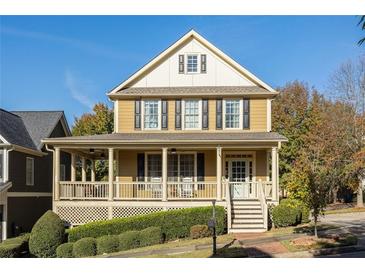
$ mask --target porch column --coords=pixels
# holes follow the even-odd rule
[[[271,173],[272,171],[272,200],[273,202],[277,202],[278,200],[278,182],[279,184],[278,175],[278,148],[273,146],[271,154],[272,155],[271,159],[272,165]]]
[[[115,177],[116,175],[116,181],[119,181],[118,176],[120,176],[119,173],[119,150],[116,150],[115,155],[116,153],[116,172]]]
[[[108,151],[108,157],[109,155],[108,164],[108,170],[109,174],[108,178],[109,184],[109,199],[110,201],[113,200],[113,167],[114,150],[113,148],[109,148]]]
[[[76,155],[73,153],[71,153],[71,181],[74,182],[76,181]]]
[[[95,161],[93,158],[91,161],[91,182],[95,182]]]
[[[165,147],[163,148],[162,149],[162,199],[163,201],[167,201],[167,191],[168,193],[167,186],[167,148]]]
[[[86,161],[85,157],[83,157],[81,158],[82,162],[82,182],[86,182]]]
[[[55,201],[58,201],[59,199],[59,192],[60,168],[60,148],[56,146],[54,155],[55,159],[54,161],[55,165],[55,170],[54,193]]]
[[[216,168],[217,190],[217,194],[216,192],[217,197],[216,197],[218,201],[222,200],[222,149],[219,145],[216,149]]]

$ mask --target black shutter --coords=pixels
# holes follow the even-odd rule
[[[179,65],[178,70],[179,68],[179,73],[184,73],[184,66],[185,68],[184,61],[184,55],[179,55]]]
[[[162,129],[168,129],[168,101],[166,100],[162,100],[161,103],[161,125]]]
[[[201,73],[206,73],[207,69],[206,60],[207,59],[206,54],[202,54],[201,57]]]
[[[204,153],[197,153],[197,181],[200,182],[204,181],[205,177],[205,162]]]
[[[144,181],[145,173],[145,154],[143,153],[138,153],[137,156],[137,181],[141,181],[140,182]]]
[[[208,105],[208,101],[207,99],[203,99],[202,102],[202,128],[204,129],[208,129],[209,127],[209,117],[208,110],[209,112]]]
[[[243,99],[243,129],[249,129],[250,127],[250,100],[248,99]]]
[[[175,129],[179,129],[180,131],[181,127],[181,100],[179,99],[175,101]]]
[[[223,112],[222,107],[222,99],[217,99],[216,102],[216,129],[222,129]]]
[[[135,103],[135,129],[141,129],[141,100],[136,100]]]

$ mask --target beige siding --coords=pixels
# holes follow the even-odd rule
[[[250,106],[250,131],[266,131],[267,129],[267,100],[265,99],[251,99]]]
[[[202,152],[206,155],[204,157],[205,159],[205,180],[208,181],[216,181],[216,151],[214,150],[210,150],[208,151],[200,151]]]
[[[256,180],[266,181],[267,179],[268,174],[267,165],[267,152],[265,151],[256,151]]]
[[[119,123],[118,132],[131,132],[135,131],[134,126],[134,100],[120,100],[118,105],[119,105],[118,117]]]
[[[128,182],[135,181],[135,180],[137,176],[137,155],[138,151],[132,151],[123,150],[119,151],[119,173],[117,177],[118,177],[119,181],[124,181]]]
[[[267,103],[266,99],[251,99],[250,112],[250,131],[267,131]],[[119,106],[118,113],[118,132],[142,132],[139,130],[134,130],[134,100],[120,100],[117,105]],[[209,131],[216,131],[216,99],[209,99]],[[175,100],[171,99],[168,102],[168,132],[175,131]],[[179,130],[179,132],[185,132],[180,130]],[[202,130],[205,132],[207,130]]]

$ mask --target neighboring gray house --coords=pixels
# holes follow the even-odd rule
[[[70,136],[71,134],[63,111],[7,111],[0,108],[0,219],[3,223],[0,227],[0,239],[5,239],[10,236],[14,236],[22,232],[29,231],[37,219],[47,210],[52,208],[52,194],[53,160],[52,155],[41,142],[41,139],[45,138]],[[64,153],[61,157],[61,176],[66,179],[70,176],[69,172],[70,158],[68,154]]]

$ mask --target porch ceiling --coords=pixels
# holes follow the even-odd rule
[[[275,132],[202,132],[176,133],[164,132],[160,133],[154,132],[141,132],[137,133],[116,133],[99,135],[79,136],[56,138],[48,138],[41,141],[46,144],[59,145],[65,144],[80,145],[92,144],[101,145],[121,145],[125,144],[129,145],[134,144],[138,145],[141,144],[198,144],[235,144],[258,143],[273,143],[284,142],[288,141],[285,137]]]

